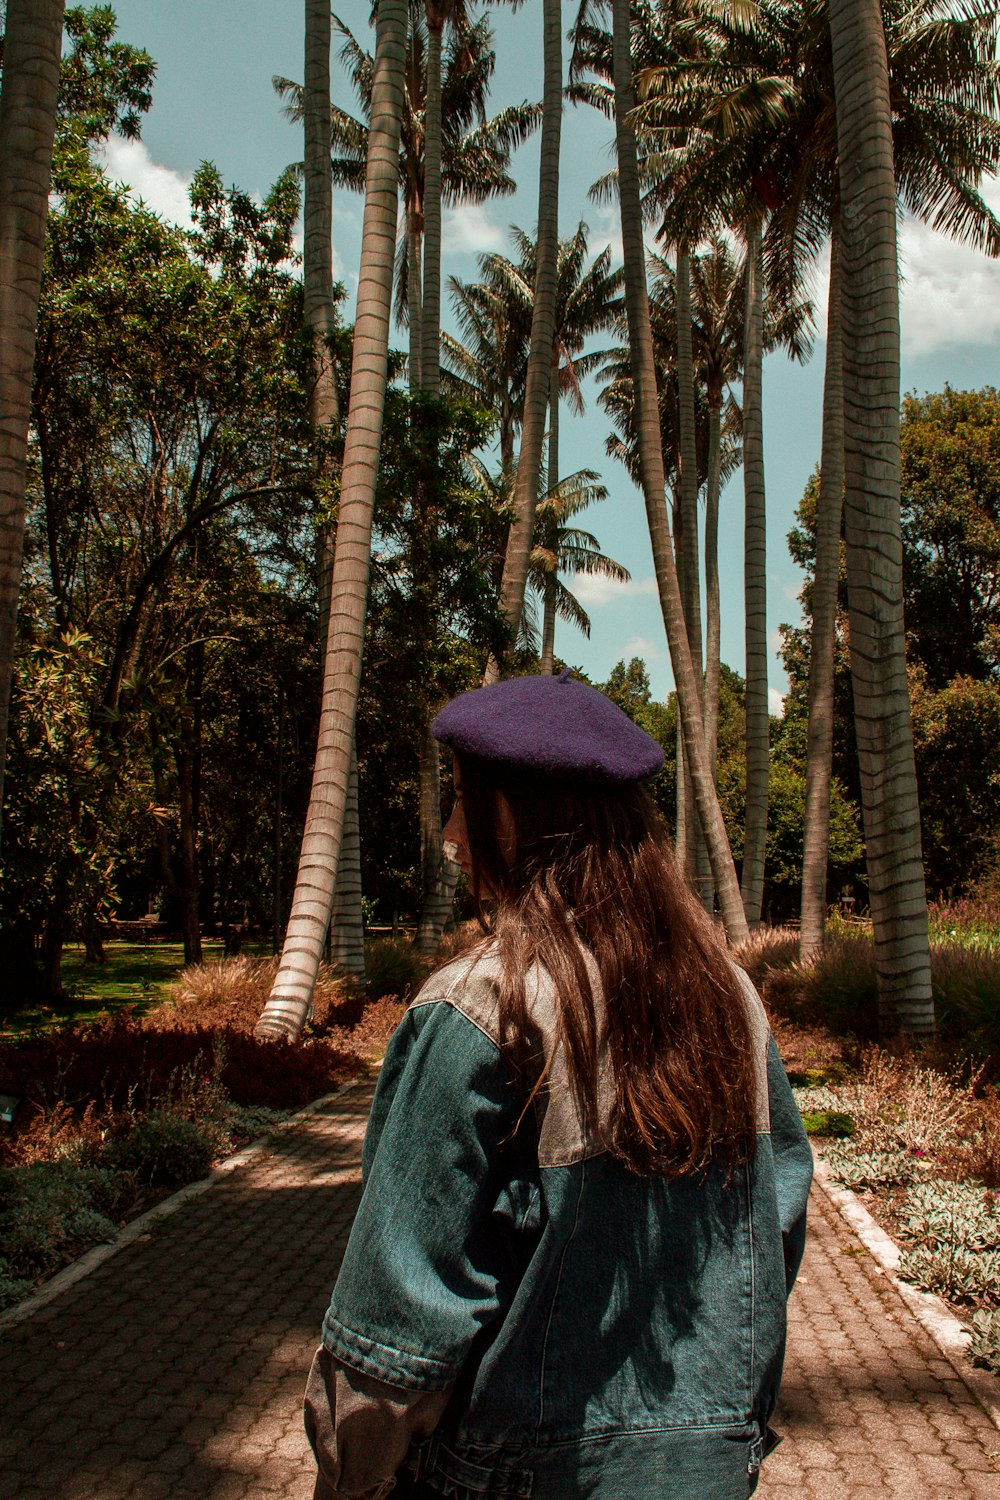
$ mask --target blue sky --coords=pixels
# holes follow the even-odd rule
[[[119,36],[148,49],[158,64],[153,106],[144,123],[142,144],[111,142],[108,166],[159,212],[186,223],[185,185],[201,160],[214,160],[226,181],[261,194],[288,163],[301,157],[300,129],[284,121],[271,76],[302,77],[302,0],[118,0]],[[563,469],[597,468],[609,490],[609,499],[580,519],[633,574],[630,585],[610,586],[599,580],[580,580],[576,588],[592,616],[591,640],[564,624],[558,628],[556,652],[601,681],[620,657],[644,656],[655,693],[663,696],[672,684],[641,498],[622,468],[603,453],[609,426],[590,394],[586,415],[576,420],[563,408],[560,448]],[[1000,265],[913,223],[901,228],[903,391],[1000,384]],[[800,368],[779,354],[765,364],[764,405],[768,522],[768,627],[773,647],[780,623],[797,621],[800,575],[788,556],[785,538],[805,485],[818,460],[824,348],[819,336],[810,362]],[[483,250],[509,251],[506,228],[513,223],[533,232],[537,209],[537,141],[518,151],[513,170],[519,185],[515,197],[447,214],[444,237],[444,275],[473,280]],[[590,227],[593,250],[620,244],[615,209],[590,203],[586,190],[610,165],[610,126],[593,111],[567,107],[563,125],[560,231],[566,237],[582,218]],[[541,94],[541,7],[525,5],[516,14],[494,9],[498,59],[492,109]],[[720,526],[723,659],[743,671],[742,477],[737,473],[723,495]],[[362,199],[338,192],[334,206],[334,261],[353,312],[360,241]],[[334,8],[359,39],[368,39],[369,0],[341,0]],[[335,53],[332,90],[337,102],[354,111],[355,104]],[[775,656],[771,680],[773,705],[787,684]],[[821,307],[825,293],[825,267],[819,265],[814,296]],[[1000,183],[983,185],[994,209],[1000,212]],[[567,28],[575,7],[564,5]]]

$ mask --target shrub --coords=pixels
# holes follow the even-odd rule
[[[38,1162],[16,1169],[0,1169],[0,1236],[9,1275],[30,1279],[47,1273],[93,1244],[113,1237],[117,1228],[111,1216],[123,1212],[134,1199],[133,1184],[107,1168],[67,1157],[54,1162]]]
[[[129,1173],[145,1187],[177,1187],[206,1176],[217,1153],[218,1142],[216,1133],[209,1124],[187,1119],[170,1109],[158,1109],[151,1112],[122,1138],[107,1145],[101,1153],[102,1164],[116,1171]]]
[[[995,1299],[1000,1288],[1000,1255],[990,1252],[979,1253],[967,1250],[959,1245],[945,1243],[940,1245],[920,1245],[902,1255],[899,1266],[899,1276],[926,1290],[938,1292],[954,1300],[966,1301],[987,1297]]]
[[[972,1336],[969,1348],[969,1353],[974,1365],[986,1368],[1000,1375],[1000,1308],[977,1310],[973,1315],[971,1321]]]
[[[901,1213],[901,1232],[907,1238],[937,1244],[950,1244],[974,1251],[1000,1249],[1000,1198],[973,1184],[934,1179],[911,1186]]]
[[[819,1111],[810,1113],[803,1113],[802,1118],[807,1134],[820,1137],[849,1138],[856,1133],[856,1125],[851,1116],[840,1111]]]
[[[157,1028],[221,1026],[252,1033],[269,996],[278,967],[279,958],[257,958],[240,955],[215,962],[190,966],[184,970],[171,990],[168,1003],[147,1014],[147,1025]],[[314,991],[312,1031],[320,1031],[330,1024],[346,1024],[335,1020],[330,1013],[353,999],[350,982],[334,975],[329,966],[322,964]]]
[[[912,1178],[917,1167],[914,1159],[903,1151],[856,1150],[853,1145],[835,1143],[826,1150],[824,1158],[835,1180],[852,1189],[871,1189],[908,1183]]]
[[[428,966],[408,940],[395,938],[381,938],[370,943],[366,950],[366,990],[371,999],[389,996],[408,997],[426,977]]]
[[[739,948],[734,955],[737,962],[747,973],[755,985],[760,988],[769,974],[788,968],[798,962],[799,934],[791,928],[761,926],[751,933],[750,937]]]

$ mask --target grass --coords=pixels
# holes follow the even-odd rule
[[[83,944],[69,944],[63,952],[62,975],[69,999],[49,1005],[28,1006],[0,1019],[0,1035],[14,1037],[71,1023],[84,1024],[126,1008],[142,1014],[164,1001],[184,968],[183,944],[158,941],[145,943],[110,941],[105,944],[107,960],[104,964],[86,962]],[[218,963],[223,957],[222,941],[202,942],[206,964]]]

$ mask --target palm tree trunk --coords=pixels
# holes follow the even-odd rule
[[[38,309],[56,117],[64,0],[8,0],[0,109],[0,799],[1,803],[24,531],[27,442]]]
[[[520,446],[513,497],[515,517],[508,536],[500,592],[500,607],[513,632],[517,629],[521,616],[535,521],[549,391],[549,373],[554,339],[557,281],[559,165],[563,97],[561,0],[543,0],[543,52],[544,78],[539,177],[539,200],[534,298]],[[491,657],[484,676],[486,682],[496,681],[500,674],[500,663]]]
[[[745,941],[748,931],[723,819],[706,755],[699,683],[687,641],[683,608],[665,509],[665,488],[655,369],[648,308],[636,144],[628,116],[633,106],[629,0],[613,0],[613,46],[616,136],[627,311],[642,481],[659,594],[682,717],[685,746],[691,767],[694,793],[709,852],[724,924],[731,943]]]
[[[761,269],[761,222],[754,217],[747,230],[746,340],[743,389],[743,444],[745,516],[746,788],[746,808],[743,869],[741,887],[747,922],[752,929],[759,925],[762,905],[767,821],[769,753],[769,719],[767,662],[766,593],[766,535],[762,408],[763,292]]]
[[[808,692],[807,779],[804,824],[804,847],[799,954],[805,963],[822,949],[826,915],[830,796],[831,792],[837,599],[844,478],[844,418],[841,309],[842,293],[840,230],[836,215],[832,225],[820,486],[817,506],[815,567],[812,594],[812,626]]]
[[[706,500],[705,551],[706,630],[705,655],[704,704],[706,751],[713,780],[717,785],[718,734],[721,663],[721,617],[718,560],[718,530],[721,481],[721,392],[717,396],[710,390]],[[699,893],[708,911],[714,910],[714,884],[709,871],[705,879],[699,865]]]
[[[422,215],[411,209],[407,234],[407,314],[409,335],[408,340],[408,383],[411,394],[422,388]]]
[[[331,962],[361,983],[365,978],[364,930],[362,900],[361,850],[358,792],[358,771],[356,751],[352,746],[342,841],[339,855],[330,930]]]
[[[451,910],[459,868],[445,858],[443,846],[440,775],[440,748],[428,725],[421,742],[419,768],[422,892],[421,914],[416,937],[418,950],[423,956],[433,957],[437,950]]]
[[[330,107],[330,53],[331,21],[328,0],[305,0],[304,131],[304,290],[303,321],[313,338],[314,378],[311,391],[310,414],[313,434],[326,437],[339,419],[336,373],[328,342],[337,327],[333,292],[332,239],[332,197]]]
[[[308,1013],[330,918],[344,818],[363,643],[370,556],[373,503],[385,396],[397,206],[398,160],[407,24],[407,0],[379,0],[358,298],[324,685],[316,760],[294,897],[277,978],[257,1029],[260,1036],[299,1035]]]
[[[427,4],[427,43],[424,137],[423,278],[421,304],[421,388],[431,394],[438,394],[440,382],[440,289],[441,267],[441,165],[442,143],[441,100],[441,58],[444,15],[437,5]]]
[[[542,544],[554,553],[556,563],[553,571],[545,574],[543,590],[543,618],[540,671],[551,676],[554,669],[554,641],[556,618],[556,590],[558,559],[558,522],[553,514]],[[547,486],[549,497],[553,499],[559,482],[559,377],[558,360],[554,358],[550,376]]]
[[[702,694],[702,642],[698,537],[698,486],[695,426],[695,397],[689,248],[681,243],[677,250],[676,283],[676,330],[681,514],[680,547],[677,559],[688,640]],[[699,887],[707,864],[697,818],[685,819],[685,863],[690,881]],[[684,798],[689,807],[692,801],[690,770],[684,757]]]
[[[843,354],[845,430],[845,520],[852,671],[869,883],[882,1023],[928,1034],[934,1030],[925,890],[921,856],[920,823],[905,665],[899,475],[899,342],[896,202],[887,57],[879,0],[832,0],[830,11],[839,152],[843,266]]]

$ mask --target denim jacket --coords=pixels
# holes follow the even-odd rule
[[[732,1177],[715,1161],[695,1178],[640,1178],[603,1151],[576,1107],[558,1046],[537,1116],[524,1117],[524,1099],[497,1047],[496,958],[489,947],[441,969],[418,994],[389,1045],[364,1144],[362,1200],[323,1329],[324,1347],[338,1369],[396,1397],[400,1412],[439,1392],[434,1431],[418,1427],[408,1458],[422,1485],[458,1500],[596,1497],[600,1500],[741,1500],[753,1492],[780,1379],[785,1341],[785,1302],[801,1258],[813,1160],[759,997],[741,970],[755,1046],[758,1133],[751,1159]],[[555,1040],[554,988],[542,971],[529,1004],[547,1057]],[[399,1454],[399,1432],[384,1439]]]

